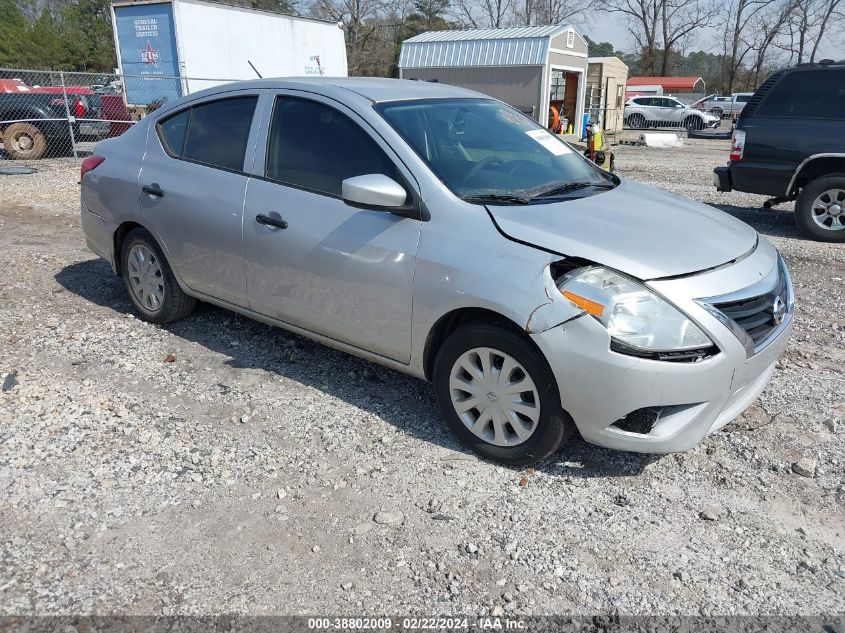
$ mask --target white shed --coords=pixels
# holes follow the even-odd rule
[[[425,32],[403,42],[399,62],[400,78],[446,83],[479,91],[510,104],[548,127],[550,106],[554,104],[579,133],[583,118],[588,58],[586,40],[571,25],[438,31]]]

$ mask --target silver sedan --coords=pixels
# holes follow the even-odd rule
[[[657,453],[687,450],[743,412],[766,386],[792,327],[793,294],[787,269],[774,247],[747,225],[711,207],[606,173],[520,112],[481,94],[443,85],[392,79],[322,79],[244,81],[193,94],[152,113],[121,137],[101,142],[82,166],[82,223],[90,248],[113,265],[141,317],[157,324],[187,317],[198,299],[221,306],[432,382],[442,416],[460,440],[481,455],[513,465],[533,464],[555,452],[576,429],[588,441],[618,449]]]

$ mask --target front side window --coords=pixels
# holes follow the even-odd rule
[[[378,105],[376,109],[428,165],[437,177],[457,195],[464,198],[510,195],[522,198],[531,197],[553,187],[576,183],[608,186],[610,178],[579,155],[560,139],[532,120],[504,104],[488,99],[432,99],[391,102]]]
[[[346,115],[331,107],[315,101],[291,97],[279,97],[276,102],[269,136],[265,176],[275,181],[324,194],[340,197],[342,180],[368,174],[382,174],[400,182],[395,165],[369,135]]]
[[[211,166],[238,171],[242,170],[252,122],[257,100],[257,96],[247,96],[222,99],[199,104],[169,117],[160,122],[157,127],[161,141],[165,148],[172,156],[198,162]]]
[[[812,118],[827,119],[845,119],[845,70],[819,70],[817,71],[800,71],[787,74],[772,90],[757,110],[756,115],[763,117]]]

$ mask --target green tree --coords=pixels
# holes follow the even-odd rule
[[[620,51],[615,51],[612,42],[599,42],[593,41],[590,37],[585,35],[584,37],[588,44],[588,53],[590,57],[607,57],[616,56],[621,57],[623,53]]]
[[[109,72],[116,64],[110,13],[110,0],[79,0],[62,8],[63,32],[66,49],[69,53],[70,65],[74,70]]]
[[[66,43],[60,32],[59,26],[51,12],[45,7],[29,31],[29,41],[38,44],[30,53],[31,61],[27,61],[27,66],[50,69],[67,70],[72,68],[66,52]]]
[[[0,0],[0,66],[21,68],[29,61],[32,48],[28,36],[29,26],[25,17],[13,0]]]
[[[406,37],[412,37],[422,32],[449,29],[451,25],[444,16],[449,7],[449,0],[414,0],[414,12],[409,15],[406,21]]]

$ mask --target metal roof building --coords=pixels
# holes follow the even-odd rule
[[[400,78],[446,83],[476,90],[506,102],[532,116],[544,125],[548,125],[550,104],[557,108],[579,132],[582,119],[587,68],[587,43],[570,24],[550,26],[439,31],[425,32],[403,42],[399,62]]]

